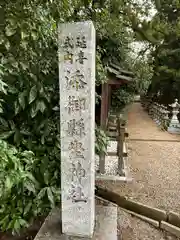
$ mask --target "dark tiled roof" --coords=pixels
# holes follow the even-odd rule
[[[107,70],[111,73],[115,74],[116,78],[120,80],[132,81],[133,79],[134,74],[131,72],[123,69],[116,64],[112,63],[111,62],[107,68]]]

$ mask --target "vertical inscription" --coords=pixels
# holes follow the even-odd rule
[[[70,116],[75,113],[77,113],[79,117],[70,119],[67,123],[67,132],[68,136],[72,137],[73,139],[70,143],[68,148],[69,152],[69,158],[73,160],[78,159],[77,167],[73,161],[72,164],[72,171],[71,188],[69,191],[69,195],[66,199],[72,199],[73,202],[87,202],[87,198],[84,196],[82,180],[85,176],[85,171],[82,167],[79,161],[80,159],[84,159],[84,152],[85,150],[81,141],[81,139],[85,134],[85,128],[84,119],[80,116],[82,115],[82,111],[86,110],[86,97],[77,97],[73,95],[68,95],[68,102],[65,108]],[[83,51],[87,46],[86,40],[85,36],[77,36],[74,40],[74,38],[66,35],[64,42],[64,47],[65,51],[64,60],[69,61],[72,65],[76,62],[83,66],[85,60],[87,60]],[[74,90],[77,92],[85,89],[87,84],[84,79],[84,75],[81,72],[79,68],[74,71],[67,70],[65,73],[66,87],[67,90]],[[75,56],[73,52],[74,48],[80,49]],[[76,140],[78,136],[79,140]]]
[[[94,162],[95,124],[95,30],[92,21],[85,22],[65,23],[59,25],[59,74],[60,96],[60,126],[61,130],[60,134],[61,138],[61,194],[62,216],[62,232],[68,235],[81,236],[90,239],[93,234],[95,214],[94,190],[95,184]]]

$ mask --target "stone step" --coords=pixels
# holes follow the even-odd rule
[[[117,206],[107,206],[97,205],[96,208],[96,220],[95,233],[93,238],[91,239],[96,240],[94,239],[101,240],[117,240]]]
[[[107,206],[99,205],[96,202],[96,210],[95,225],[94,234],[92,238],[83,237],[79,236],[80,237],[72,236],[68,236],[64,234],[62,234],[61,225],[61,210],[58,208],[53,209],[46,219],[44,223],[40,229],[34,240],[91,240],[89,239],[96,240],[117,240],[117,206],[111,204]]]

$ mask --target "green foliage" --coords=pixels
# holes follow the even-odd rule
[[[180,42],[179,44],[180,36],[179,26],[180,20],[180,6],[179,1],[173,0],[174,1],[168,0],[156,0],[152,1],[156,9],[156,13],[152,19],[149,23],[147,28],[145,28],[143,23],[140,30],[144,33],[144,37],[140,39],[147,40],[150,46],[151,44],[151,52],[149,62],[149,66],[153,67],[151,83],[148,89],[148,94],[153,96],[160,102],[166,104],[172,103],[175,98],[180,98],[180,75],[179,71],[180,65],[179,56],[179,52]],[[151,64],[153,60],[153,65]]]
[[[42,1],[38,0],[31,1],[27,0],[6,1],[2,0],[0,4],[0,104],[0,136],[1,174],[0,178],[3,182],[0,203],[0,226],[3,231],[10,229],[17,231],[22,227],[26,226],[30,219],[54,206],[59,201],[60,193],[56,190],[60,188],[60,154],[59,97],[58,64],[57,52],[58,48],[57,39],[57,26],[59,22],[74,21],[92,20],[95,24],[97,36],[96,67],[96,86],[107,80],[105,68],[109,61],[121,61],[122,66],[126,60],[127,62],[128,42],[132,40],[133,33],[127,29],[128,19],[126,10],[127,4],[122,1],[115,0],[111,1],[107,0],[97,1],[86,0],[82,1],[76,0],[71,1],[63,0]],[[96,128],[96,152],[105,151],[108,141],[105,133],[101,130]]]
[[[49,208],[54,206],[60,199],[60,193],[57,187],[53,183],[52,179],[46,175],[50,173],[46,171],[47,165],[43,163],[38,159],[35,156],[32,151],[18,151],[15,147],[11,146],[6,142],[0,139],[0,183],[1,181],[0,190],[0,229],[3,231],[11,230],[15,233],[19,232],[21,228],[27,227],[31,219],[36,216],[46,214]],[[38,175],[41,171],[44,177],[39,181]]]
[[[162,37],[163,40],[160,45],[156,47],[155,51],[153,52],[154,60],[154,75],[152,80],[152,84],[151,93],[157,94],[159,91],[158,97],[160,102],[169,103],[173,102],[175,98],[180,98],[180,93],[179,89],[180,85],[180,78],[179,69],[180,65],[179,56],[179,48],[180,46],[179,41],[180,35],[179,28],[180,14],[179,16],[180,4],[176,1],[171,1],[171,5],[169,1],[161,1],[161,8],[158,8],[159,19],[156,19],[156,23],[159,27],[159,31],[163,32]]]
[[[126,87],[120,87],[120,88],[113,92],[112,99],[112,105],[113,109],[120,110],[122,109],[127,105],[133,101],[134,96],[134,92],[128,88]]]
[[[150,85],[153,74],[153,67],[151,63],[143,56],[142,57],[135,60],[133,67],[133,72],[135,73],[135,77],[134,82],[135,88],[138,93],[142,94],[146,93],[149,86]]]
[[[96,27],[98,51],[101,55],[101,59],[102,59],[104,65],[107,65],[109,61],[110,62],[117,62],[121,64],[122,66],[125,61],[127,56],[127,52],[129,51],[129,47],[128,43],[132,40],[132,36],[133,36],[132,32],[128,31],[125,25],[126,21],[126,20],[123,15],[119,14],[120,11],[123,11],[124,7],[124,6],[123,2],[119,1],[111,1],[109,8],[107,7],[99,17],[98,15],[98,20],[96,23]]]
[[[103,66],[101,58],[101,53],[98,53],[101,51],[97,52],[96,57],[96,86],[98,86],[107,81],[106,72],[104,67]]]
[[[127,22],[119,12],[124,9],[123,1],[120,5],[118,1],[103,1],[99,2],[91,1],[74,1],[70,3],[67,1],[45,1],[43,2],[36,0],[32,2],[19,0],[11,2],[3,1],[0,9],[2,13],[0,52],[0,120],[1,124],[0,131],[0,139],[6,139],[10,143],[21,147],[26,150],[32,150],[39,157],[44,156],[55,159],[60,158],[51,154],[53,153],[59,153],[59,114],[52,109],[56,109],[59,102],[58,75],[57,42],[56,30],[57,22],[61,22],[73,20],[77,21],[90,19],[94,21],[97,32],[96,81],[97,85],[107,80],[105,68],[108,61],[115,60],[120,60],[123,64],[128,47],[129,32],[124,28],[124,22]]]
[[[0,59],[3,67],[2,77],[3,81],[8,87],[8,94],[1,95],[3,112],[0,116],[1,125],[0,132],[1,139],[6,139],[11,143],[17,146],[21,146],[23,149],[32,150],[37,154],[46,156],[48,151],[52,151],[52,145],[58,145],[58,131],[56,127],[58,118],[56,114],[52,109],[58,101],[59,97],[58,90],[58,71],[56,51],[56,25],[52,17],[50,20],[47,15],[40,5],[38,8],[35,4],[31,4],[26,0],[21,5],[19,0],[15,2],[4,2],[3,8],[4,16],[2,27],[1,38],[2,39],[0,47],[1,51]]]
[[[39,0],[32,2],[26,1],[22,2],[19,0],[14,2],[10,2],[4,1],[1,8],[3,19],[0,47],[1,52],[0,59],[0,63],[2,67],[0,90],[5,93],[7,85],[8,89],[8,95],[1,95],[0,110],[0,120],[1,122],[0,135],[2,139],[7,139],[10,143],[32,151],[39,155],[47,155],[55,146],[59,146],[59,114],[52,110],[56,107],[59,101],[58,84],[58,69],[57,48],[56,27],[59,20],[63,22],[69,20],[83,20],[90,19],[94,20],[97,32],[96,81],[97,85],[107,80],[105,68],[107,61],[114,58],[122,60],[123,51],[127,46],[126,32],[123,26],[123,19],[117,15],[117,8],[118,4],[115,0],[113,5],[108,1],[104,1],[105,5],[91,1],[75,1],[71,4],[67,1],[60,2],[58,1],[44,1],[43,5]],[[59,148],[53,150],[58,152]]]
[[[107,148],[109,141],[109,139],[105,132],[100,128],[96,126],[95,131],[96,138],[95,147],[95,152],[98,156],[99,155],[102,153],[107,154]]]

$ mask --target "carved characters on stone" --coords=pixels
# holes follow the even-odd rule
[[[82,182],[82,178],[84,178],[86,174],[86,172],[84,168],[83,170],[81,163],[79,163],[78,161],[77,166],[73,163],[72,164],[72,180],[70,194],[68,197],[68,199],[72,199],[73,202],[87,202],[87,199],[84,194],[83,189]]]
[[[84,159],[84,155],[83,154],[85,150],[83,147],[83,144],[79,141],[75,139],[74,140],[70,142],[68,149],[70,152],[70,157],[73,158],[73,157],[76,158],[80,158]]]
[[[74,47],[74,42],[73,37],[67,36],[66,35],[64,43],[64,48],[66,49],[70,49],[68,48],[73,49]]]
[[[81,90],[79,89],[84,89],[87,84],[84,79],[84,75],[79,71],[81,70],[76,70],[72,75],[71,73],[68,69],[67,74],[65,77],[66,81],[66,88],[67,90],[76,89],[76,91]]]
[[[69,96],[68,100],[69,100],[67,105],[66,107],[67,109],[69,114],[71,114],[75,112],[79,112],[79,113],[81,116],[82,110],[85,110],[86,99],[84,98],[79,97],[77,98],[74,96]]]
[[[78,36],[76,39],[76,47],[85,48],[87,48],[87,44],[86,41],[85,36]]]
[[[84,119],[82,118],[79,120],[73,119],[68,121],[68,129],[67,131],[69,136],[77,136],[81,137],[86,134],[85,133],[84,129],[85,131]]]
[[[78,36],[74,42],[74,39],[70,36],[66,36],[65,40],[64,41],[64,47],[65,51],[64,60],[66,61],[70,61],[71,64],[73,64],[73,56],[74,58],[73,49],[76,47],[84,49],[87,48],[87,44],[86,41],[85,36]],[[87,60],[83,51],[81,49],[77,54],[76,59],[76,63],[78,60],[80,64],[83,64],[85,59]]]
[[[73,113],[77,113],[75,117],[67,121],[67,135],[72,138],[70,141],[68,148],[69,158],[74,161],[72,164],[72,176],[71,187],[68,199],[72,199],[73,202],[87,202],[87,198],[85,198],[83,190],[82,181],[86,174],[85,169],[83,169],[81,164],[79,160],[85,160],[84,153],[85,149],[84,149],[82,141],[75,138],[82,138],[85,134],[85,125],[83,117],[81,116],[83,112],[86,108],[86,97],[76,96],[76,91],[84,90],[87,85],[83,72],[81,71],[85,60],[87,60],[86,53],[83,49],[87,48],[87,44],[85,36],[78,35],[75,39],[70,35],[65,37],[64,42],[63,48],[65,53],[64,56],[64,61],[68,62],[74,66],[67,68],[65,74],[65,81],[67,93],[68,95],[68,90],[72,92],[69,95],[67,104],[65,108],[69,115],[72,115]],[[72,90],[75,90],[73,95]]]
[[[85,36],[77,36],[75,42],[73,38],[74,37],[68,36],[66,36],[65,39],[64,44],[64,48],[67,49],[71,48],[72,50],[76,45],[76,47],[83,48],[83,49],[87,48],[87,44]]]
[[[84,64],[84,60],[87,60],[87,58],[86,58],[84,53],[81,49],[80,52],[78,54],[78,58],[76,59],[76,63],[78,60],[80,64]]]

